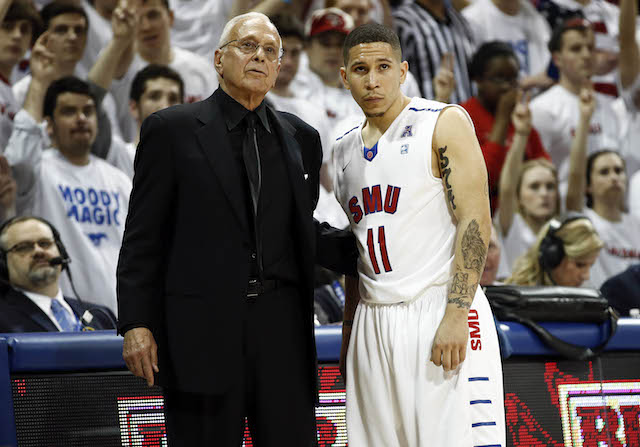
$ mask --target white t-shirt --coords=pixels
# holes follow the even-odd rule
[[[169,0],[169,5],[174,14],[174,21],[171,31],[171,41],[173,45],[198,54],[212,61],[214,52],[217,47],[224,26],[230,18],[233,0]]]
[[[631,176],[629,183],[629,210],[631,214],[640,219],[640,171],[638,171]]]
[[[217,75],[212,62],[192,52],[173,46],[173,61],[168,65],[181,76],[185,87],[185,102],[190,103],[205,99],[211,95],[218,86]],[[113,81],[110,91],[115,99],[117,107],[117,117],[124,141],[134,141],[137,126],[129,111],[129,102],[131,85],[136,74],[149,64],[136,54],[127,72],[122,79]]]
[[[57,149],[45,148],[44,125],[38,125],[26,111],[22,110],[15,116],[14,129],[5,154],[18,184],[18,194],[16,205],[18,215],[31,214],[43,217],[55,225],[72,261],[69,266],[77,290],[82,300],[106,306],[116,313],[116,269],[128,207],[132,183],[125,174],[102,160],[91,155],[89,164],[82,166],[71,164]],[[61,279],[62,292],[68,296],[75,296],[65,275]]]
[[[624,213],[620,222],[610,222],[601,217],[589,208],[585,208],[584,213],[592,222],[599,236],[604,241],[604,246],[591,270],[590,280],[587,285],[599,289],[604,282],[611,277],[622,272],[632,265],[640,262],[640,218]]]
[[[13,121],[16,114],[19,111],[20,107],[16,101],[10,84],[0,77],[0,153],[4,151],[7,144],[13,128]]]
[[[362,138],[362,125],[348,132],[337,140],[334,146],[333,160],[335,176],[335,195],[347,215],[359,249],[358,267],[361,297],[365,302],[394,303],[413,300],[423,295],[430,287],[449,284],[454,256],[456,229],[455,219],[449,210],[442,180],[434,176],[431,169],[433,131],[441,111],[446,104],[414,97],[398,116],[373,148],[365,148]]]
[[[471,26],[478,47],[486,42],[500,40],[510,44],[517,56],[520,63],[520,76],[534,75],[546,70],[551,56],[547,46],[551,33],[548,23],[535,9],[529,0],[519,0],[520,8],[516,15],[508,15],[499,10],[491,0],[477,0],[462,10],[462,14]]]
[[[515,212],[513,218],[511,225],[506,235],[502,234],[499,223],[495,226],[499,229],[499,238],[502,244],[501,262],[499,267],[498,278],[506,278],[511,276],[516,260],[521,256],[526,253],[529,248],[535,243],[537,235],[536,235],[518,212]]]
[[[560,182],[560,192],[565,192],[568,178],[570,149],[580,116],[579,105],[579,97],[557,84],[535,98],[530,105],[533,126],[538,132],[542,140],[543,145],[549,153],[554,164],[558,169],[558,174]],[[590,132],[587,143],[587,153],[592,153],[604,149],[618,150],[621,146],[619,128],[612,105],[614,100],[611,96],[595,93],[596,106],[590,122]]]
[[[110,164],[123,172],[131,179],[133,179],[134,171],[134,162],[136,150],[136,147],[134,143],[129,143],[125,142],[120,138],[115,135],[112,139],[112,143],[106,158],[105,160]]]

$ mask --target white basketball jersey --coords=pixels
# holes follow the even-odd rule
[[[402,111],[373,148],[365,148],[361,133],[364,122],[336,140],[333,151],[335,195],[349,218],[351,229],[356,237],[360,255],[358,263],[361,300],[374,303],[393,303],[411,301],[423,295],[429,287],[448,284],[452,265],[456,232],[455,219],[449,210],[442,179],[433,176],[431,164],[433,132],[440,113],[448,104],[414,97],[407,107]],[[444,174],[446,179],[446,166],[442,166]]]

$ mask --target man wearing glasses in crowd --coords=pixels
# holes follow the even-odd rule
[[[221,87],[206,101],[172,107],[152,114],[143,124],[136,159],[134,183],[118,269],[119,331],[125,336],[123,356],[132,373],[164,387],[168,441],[171,446],[215,445],[241,447],[246,416],[255,446],[311,446],[315,443],[316,368],[313,323],[313,263],[355,275],[357,251],[353,235],[313,222],[312,213],[317,201],[322,154],[318,132],[293,115],[274,111],[262,101],[274,84],[280,68],[282,42],[274,25],[263,14],[251,13],[235,17],[226,25],[213,60]]]

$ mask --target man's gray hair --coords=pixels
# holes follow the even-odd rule
[[[261,19],[266,21],[273,26],[280,42],[280,49],[282,46],[282,40],[277,29],[273,24],[269,18],[269,17],[264,14],[256,12],[250,12],[248,13],[242,14],[234,17],[228,21],[224,27],[217,47],[219,48],[228,42],[231,32],[236,25],[241,22],[248,19]]]

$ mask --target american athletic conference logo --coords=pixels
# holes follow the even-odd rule
[[[363,153],[365,160],[370,161],[374,159],[378,152],[377,143],[371,148],[364,147],[363,149]]]

